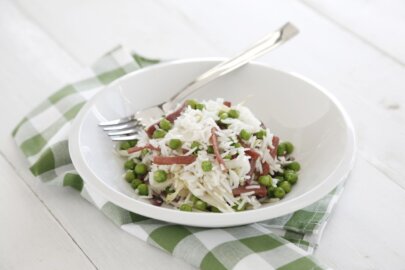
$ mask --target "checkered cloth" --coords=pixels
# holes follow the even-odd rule
[[[75,171],[70,159],[67,140],[72,121],[84,104],[107,84],[128,73],[159,62],[129,53],[120,46],[102,57],[93,67],[91,77],[65,86],[42,103],[18,124],[12,135],[29,162],[31,172],[44,182],[71,187],[78,190],[82,196],[99,208],[105,215],[127,232],[202,269],[212,270],[223,269],[326,269],[310,255],[316,246],[327,219],[343,188],[339,187],[319,201],[303,209],[288,215],[254,224],[230,228],[208,229],[171,224],[147,218],[114,205],[88,186]]]

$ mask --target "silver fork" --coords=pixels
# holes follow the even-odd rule
[[[104,129],[113,141],[123,141],[135,139],[141,130],[146,127],[147,121],[153,118],[158,118],[162,116],[173,108],[175,104],[206,84],[244,65],[250,61],[269,52],[298,34],[299,30],[295,26],[290,23],[286,24],[274,32],[269,34],[257,42],[234,57],[215,66],[199,76],[174,95],[166,102],[149,107],[135,113],[135,114],[119,119],[98,123]]]

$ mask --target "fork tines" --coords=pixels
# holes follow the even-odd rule
[[[139,121],[133,116],[129,116],[131,117],[126,117],[119,119],[99,123],[99,126],[105,131],[107,131],[107,135],[114,141],[121,141],[132,140],[136,138],[135,134],[136,135],[143,127],[140,121]]]

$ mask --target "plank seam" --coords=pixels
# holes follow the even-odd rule
[[[305,6],[313,11],[320,16],[329,21],[344,31],[350,34],[359,40],[364,44],[372,48],[378,52],[382,55],[399,65],[404,68],[405,68],[405,62],[403,62],[399,59],[393,55],[381,48],[376,45],[371,41],[357,33],[353,31],[349,28],[343,24],[324,13],[319,9],[305,0],[300,0],[299,2]]]
[[[16,174],[20,179],[23,183],[32,193],[40,202],[45,208],[46,210],[52,217],[60,227],[68,236],[79,249],[82,253],[94,267],[94,269],[99,269],[89,256],[85,252],[74,238],[63,225],[61,221],[55,216],[51,210],[42,199],[32,188],[24,179],[24,178],[13,164],[6,156],[3,152],[4,151],[0,150],[0,157],[4,159],[9,166],[13,169]]]
[[[45,29],[42,25],[21,6],[18,1],[13,1],[12,3],[18,11],[30,21],[51,40],[55,43],[55,45],[68,55],[69,57],[81,67],[87,67],[84,63],[69,50],[63,46],[61,42],[60,42],[55,38],[51,34],[50,32]]]

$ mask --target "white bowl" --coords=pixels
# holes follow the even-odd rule
[[[347,175],[353,164],[355,153],[355,141],[354,130],[347,115],[338,101],[322,88],[299,76],[280,71],[258,63],[252,63],[206,86],[191,97],[198,99],[213,99],[221,97],[234,103],[247,101],[247,105],[260,120],[283,140],[289,140],[296,146],[294,155],[302,166],[298,182],[285,198],[276,203],[264,205],[259,209],[233,213],[214,213],[186,212],[152,205],[148,201],[138,198],[130,186],[122,178],[124,160],[114,153],[113,144],[97,125],[101,121],[114,119],[128,115],[142,108],[162,102],[197,76],[219,62],[218,59],[194,59],[170,62],[143,69],[120,78],[104,89],[85,105],[76,119],[69,140],[69,148],[74,166],[87,184],[96,189],[109,201],[130,211],[152,218],[179,224],[206,227],[217,227],[232,226],[256,222],[284,215],[304,207],[320,199],[335,188]]]

